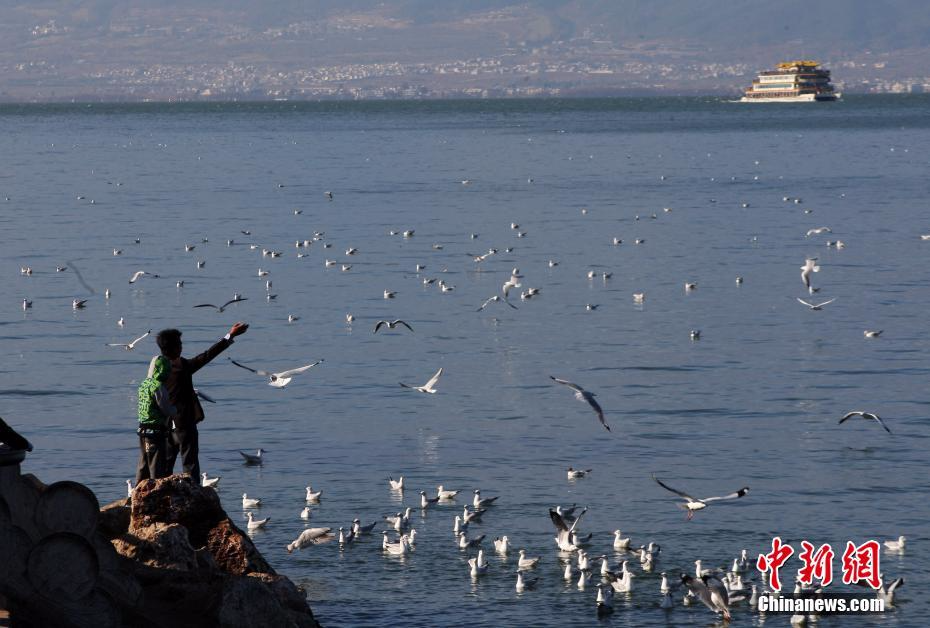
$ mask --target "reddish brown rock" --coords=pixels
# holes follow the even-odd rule
[[[238,528],[227,518],[214,527],[208,534],[206,546],[218,566],[221,570],[234,575],[244,575],[256,572],[275,574],[274,570],[261,555],[247,535]]]
[[[130,531],[148,526],[154,523],[177,523],[187,528],[191,542],[196,547],[204,546],[209,531],[221,521],[227,517],[220,504],[219,498],[214,490],[202,487],[188,476],[179,474],[156,480],[147,480],[140,483],[133,492],[131,503]]]
[[[189,540],[187,529],[177,523],[173,524],[155,524],[142,528],[135,529],[119,537],[112,542],[114,549],[121,555],[149,566],[182,571],[189,571],[197,569],[198,563],[196,553]]]

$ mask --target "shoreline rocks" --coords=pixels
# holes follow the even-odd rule
[[[7,597],[11,625],[183,627],[199,626],[319,628],[304,596],[290,580],[276,573],[245,534],[227,517],[214,490],[202,487],[185,474],[140,483],[131,496],[100,508],[92,491],[75,482],[60,482],[46,486],[31,476],[20,476],[18,464],[0,467],[0,553],[6,561],[0,580],[0,598]]]

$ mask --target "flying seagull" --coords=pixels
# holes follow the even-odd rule
[[[129,283],[132,284],[134,283],[142,277],[146,276],[158,279],[159,275],[151,273],[144,271],[136,271],[129,280]]]
[[[254,369],[237,362],[231,358],[228,359],[235,365],[262,376],[269,378],[269,385],[275,387],[282,388],[286,386],[295,375],[302,373],[317,365],[323,361],[322,359],[316,362],[300,367],[276,373],[266,372],[268,371]]]
[[[437,392],[435,386],[442,374],[443,368],[441,367],[426,384],[420,386],[416,386],[400,383],[401,386],[407,388],[419,391],[425,393],[434,394]]]
[[[810,276],[812,272],[820,272],[820,267],[816,264],[817,258],[809,258],[805,260],[805,265],[801,267],[801,278],[806,288],[810,291],[811,289],[811,283]]]
[[[114,347],[123,347],[125,350],[130,351],[134,349],[136,344],[151,334],[151,329],[144,333],[144,334],[128,343],[107,343],[107,346]]]
[[[832,233],[832,230],[828,227],[820,227],[818,228],[813,228],[808,230],[805,237],[809,237],[812,235],[818,235],[822,233]]]
[[[580,401],[585,401],[593,408],[596,413],[601,424],[610,432],[610,428],[605,421],[602,408],[594,398],[597,394],[587,391],[578,385],[571,382],[551,376],[549,378],[560,384],[567,386],[575,391],[575,398]]]
[[[799,302],[809,307],[813,311],[818,311],[822,310],[823,306],[824,306],[836,300],[835,298],[818,304],[812,304],[799,298],[796,298]]]
[[[377,322],[375,327],[372,333],[377,333],[382,326],[387,325],[388,328],[393,330],[398,324],[402,325],[408,328],[412,333],[413,331],[412,327],[409,324],[402,320],[398,319],[393,321],[381,320]]]
[[[236,296],[236,297],[228,301],[221,306],[217,306],[213,304],[201,304],[193,306],[195,308],[208,307],[212,307],[217,310],[218,314],[224,312],[225,308],[230,305],[236,303],[237,303],[248,299],[240,296]]]
[[[687,519],[691,519],[695,511],[703,509],[707,507],[708,502],[714,501],[734,499],[743,497],[748,493],[749,487],[744,487],[733,493],[727,495],[702,498],[695,498],[687,493],[673,488],[660,481],[653,473],[652,477],[659,485],[665,489],[682,497],[687,501],[679,506],[688,511]]]
[[[498,302],[502,301],[514,309],[518,309],[515,305],[511,304],[506,298],[498,295],[494,295],[486,300],[476,311],[481,311],[485,309],[490,303],[494,302]]]
[[[871,412],[859,411],[851,411],[838,421],[840,425],[852,417],[861,417],[864,419],[877,421],[888,433],[892,433],[891,431],[879,416]]]

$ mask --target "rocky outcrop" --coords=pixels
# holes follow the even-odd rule
[[[0,595],[8,599],[12,625],[181,627],[226,626],[318,628],[305,597],[288,578],[276,574],[248,537],[226,515],[214,490],[202,487],[184,474],[141,482],[130,499],[119,500],[100,509],[91,490],[75,482],[60,482],[47,486],[30,476],[20,476],[18,465],[0,466]]]

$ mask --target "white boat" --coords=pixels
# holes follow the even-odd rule
[[[775,69],[761,72],[744,94],[739,102],[828,102],[838,100],[842,94],[835,92],[830,80],[830,71],[821,68],[819,62],[807,60],[797,60],[779,63]]]

